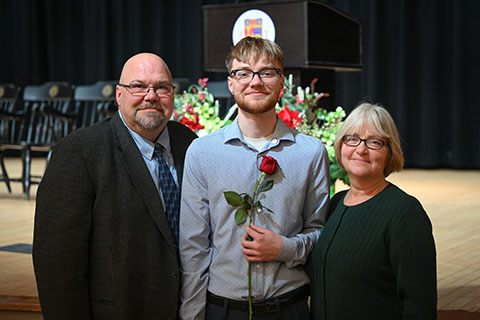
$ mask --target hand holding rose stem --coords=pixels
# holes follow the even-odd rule
[[[224,192],[224,196],[227,202],[231,205],[238,208],[235,213],[235,220],[237,224],[244,224],[248,215],[250,228],[252,226],[254,213],[256,209],[265,209],[273,213],[271,210],[263,206],[260,201],[255,201],[259,192],[270,190],[273,186],[273,180],[266,181],[261,185],[262,181],[267,175],[271,175],[275,173],[278,163],[273,157],[263,156],[259,169],[262,173],[255,183],[254,191],[252,197],[245,193],[239,194],[233,191],[228,191]],[[248,264],[248,287],[249,309],[249,319],[251,320],[253,313],[251,291],[251,261]],[[255,240],[248,235],[247,240],[251,241]]]

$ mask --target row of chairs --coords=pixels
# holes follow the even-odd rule
[[[46,156],[47,162],[54,144],[75,129],[89,126],[98,121],[110,116],[116,111],[115,90],[116,81],[100,81],[92,85],[84,85],[74,86],[65,82],[50,82],[37,86],[27,86],[23,89],[13,84],[0,84],[0,180],[5,183],[9,192],[11,192],[11,182],[21,182],[26,199],[29,199],[30,185],[39,183],[41,176],[35,176],[31,174],[31,163],[32,151]],[[8,175],[4,161],[4,155],[12,150],[20,150],[22,162],[22,176],[18,178],[12,178]]]

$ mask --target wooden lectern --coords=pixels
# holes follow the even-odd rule
[[[285,77],[293,73],[295,85],[308,86],[313,78],[319,79],[316,85],[316,92],[329,92],[331,97],[320,100],[320,105],[330,110],[335,107],[335,71],[359,71],[362,67],[362,26],[359,21],[336,9],[324,2],[311,0],[300,1],[250,2],[245,3],[203,6],[204,40],[204,70],[210,72],[227,72],[224,62],[226,55],[233,44],[232,39],[233,27],[239,16],[247,10],[256,9],[263,11],[272,19],[275,27],[275,42],[283,48],[284,56]]]

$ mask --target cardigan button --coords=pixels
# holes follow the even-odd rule
[[[171,277],[174,279],[176,279],[180,276],[179,275],[178,271],[174,271],[171,273]]]

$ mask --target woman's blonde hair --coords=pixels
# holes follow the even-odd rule
[[[344,168],[341,159],[341,151],[343,144],[342,140],[343,136],[359,134],[364,130],[369,130],[371,134],[379,137],[385,139],[390,149],[390,157],[384,169],[384,174],[386,178],[390,173],[399,171],[403,168],[404,160],[397,129],[395,124],[389,112],[383,107],[377,104],[361,103],[350,114],[346,119],[337,134],[334,145],[335,155],[340,167]]]

